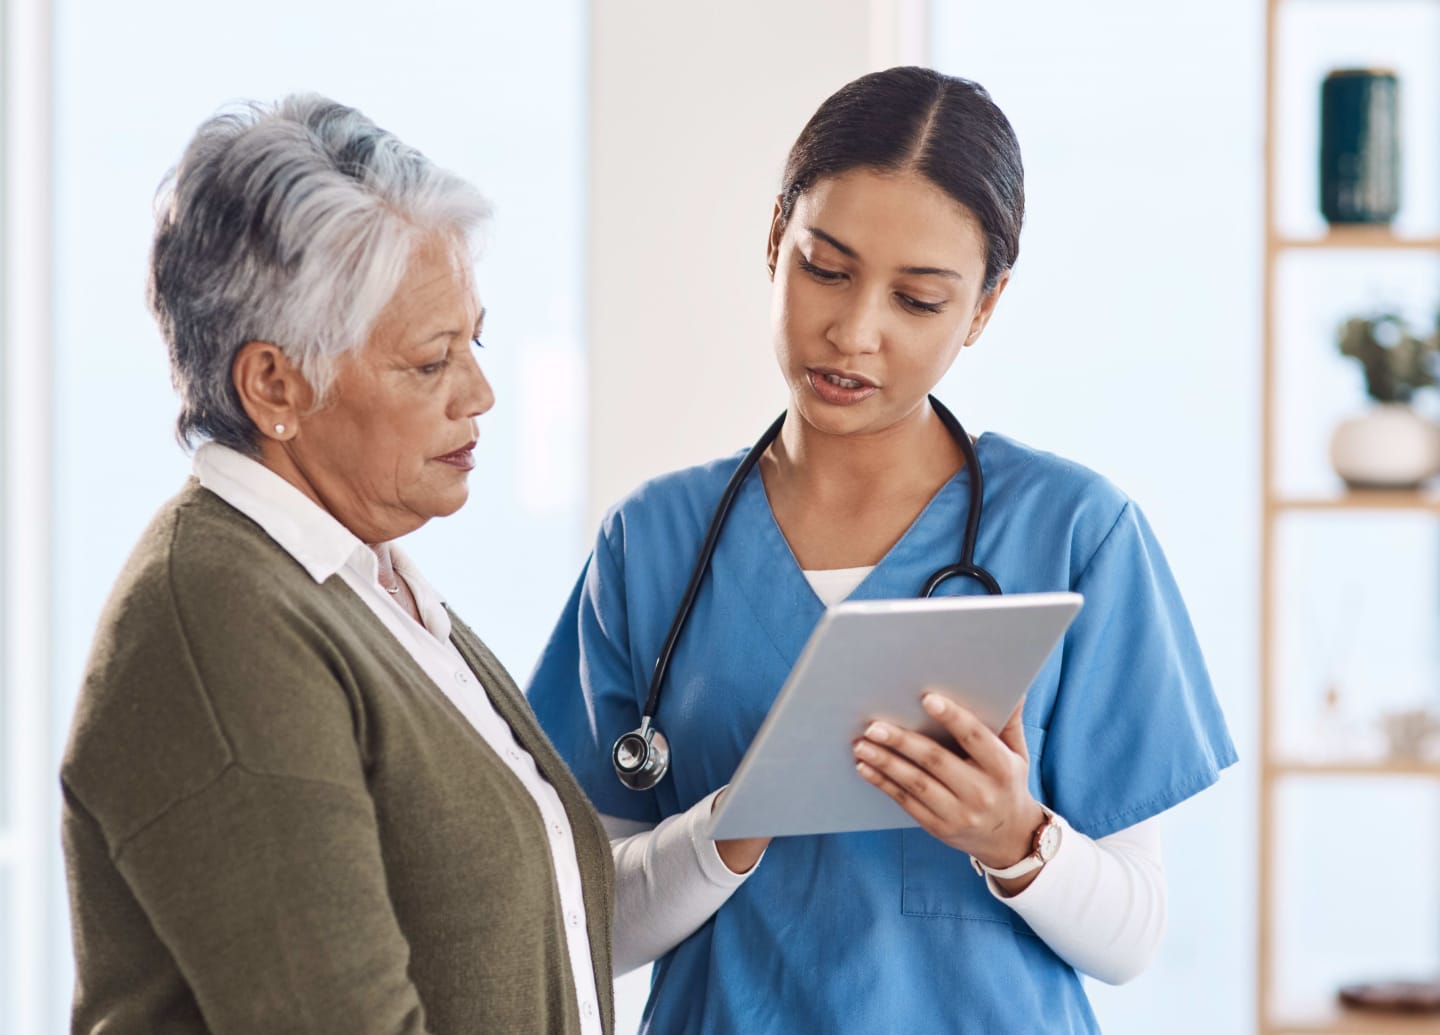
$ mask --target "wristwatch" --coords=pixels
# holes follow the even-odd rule
[[[1060,844],[1062,827],[1060,821],[1052,811],[1042,805],[1045,819],[1034,833],[1032,840],[1032,851],[1018,862],[1006,868],[996,869],[988,867],[972,856],[970,861],[979,876],[1003,879],[1010,879],[1026,875],[1043,866],[1055,856]]]

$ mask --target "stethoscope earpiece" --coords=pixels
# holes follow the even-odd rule
[[[623,784],[633,790],[644,791],[652,789],[662,780],[668,771],[670,755],[668,741],[659,730],[650,725],[650,719],[645,717],[639,729],[622,735],[615,743],[612,750],[612,759],[617,775]]]
[[[652,725],[670,658],[694,604],[729,511],[741,485],[766,449],[777,438],[786,417],[782,413],[743,459],[731,477],[712,516],[695,565],[653,671],[640,727],[619,737],[612,748],[612,761],[621,783],[634,790],[646,791],[655,787],[669,771],[670,751],[667,739]],[[931,395],[929,399],[933,409],[964,453],[970,474],[970,500],[959,563],[940,568],[926,582],[921,595],[929,598],[942,583],[953,578],[970,578],[980,583],[989,595],[1003,592],[997,581],[973,560],[983,500],[982,474],[973,443],[947,408]]]

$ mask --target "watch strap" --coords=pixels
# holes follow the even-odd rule
[[[972,856],[971,861],[973,867],[979,876],[1001,879],[1010,879],[1023,876],[1043,866],[1044,862],[1039,858],[1038,853],[1032,852],[1017,863],[1002,869],[991,869]]]
[[[1006,868],[990,868],[971,855],[970,861],[977,874],[984,878],[1011,879],[1029,874],[1045,865],[1053,856],[1053,852],[1048,856],[1043,853],[1041,847],[1042,838],[1049,828],[1053,826],[1058,828],[1059,821],[1054,812],[1042,805],[1045,818],[1032,837],[1032,851],[1016,863]]]

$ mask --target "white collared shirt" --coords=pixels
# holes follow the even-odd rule
[[[202,485],[255,522],[319,584],[337,574],[357,594],[512,771],[536,803],[546,825],[583,1034],[600,1035],[602,1027],[580,872],[568,817],[554,788],[539,772],[532,756],[521,746],[450,639],[451,623],[442,601],[403,552],[391,544],[393,565],[409,586],[424,624],[420,626],[379,583],[377,555],[314,501],[260,463],[217,443],[206,443],[195,454],[192,470]]]

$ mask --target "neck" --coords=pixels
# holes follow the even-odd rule
[[[964,464],[964,454],[926,400],[908,415],[880,431],[843,435],[830,434],[817,429],[799,417],[793,406],[779,436],[765,456],[768,475],[810,495],[835,499],[881,497],[913,491],[929,492],[950,479]]]
[[[388,519],[394,517],[395,511],[361,505],[356,494],[347,491],[343,480],[330,479],[326,481],[312,476],[292,445],[262,438],[257,461],[287,482],[348,529],[357,538],[378,552],[379,547],[419,527],[423,522],[414,523],[408,527],[385,528]],[[321,483],[329,485],[331,492],[322,491]],[[382,571],[388,561],[382,556]]]

